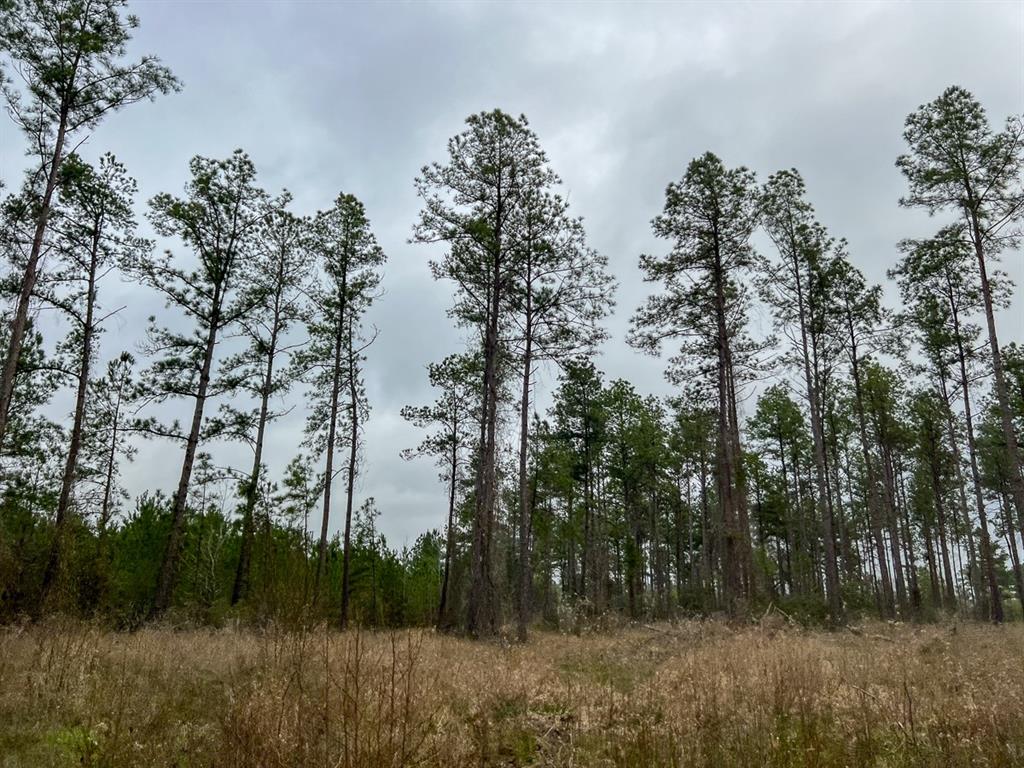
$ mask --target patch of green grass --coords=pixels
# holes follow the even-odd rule
[[[83,726],[78,725],[55,730],[48,735],[47,740],[56,750],[69,758],[72,764],[92,766],[96,764],[101,752],[100,738],[93,731]]]
[[[650,677],[653,673],[653,667],[636,660],[629,664],[613,658],[606,654],[590,654],[580,653],[570,655],[562,659],[558,666],[560,672],[566,679],[593,684],[612,689],[615,693],[626,694],[631,693],[637,685]]]

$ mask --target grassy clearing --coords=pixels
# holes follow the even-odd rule
[[[875,625],[834,634],[786,628],[751,627],[736,631],[720,624],[692,622],[582,636],[538,634],[526,647],[476,643],[423,631],[366,633],[145,629],[132,634],[116,634],[83,624],[64,623],[0,630],[0,766],[337,766],[374,768],[378,766],[1005,766],[1024,765],[1024,626],[951,625],[922,627]]]

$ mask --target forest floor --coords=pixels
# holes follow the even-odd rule
[[[341,766],[348,768],[415,766],[1024,766],[1024,626],[870,624],[833,633],[784,626],[732,628],[714,621],[659,624],[579,636],[537,632],[526,646],[474,642],[422,630],[387,632],[196,630],[149,629],[116,634],[83,623],[58,622],[0,629],[0,766]]]

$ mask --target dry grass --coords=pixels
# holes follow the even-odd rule
[[[132,634],[113,634],[84,624],[53,624],[0,631],[0,766],[366,766],[897,766],[1007,766],[1024,764],[1024,627],[952,626],[905,627],[871,626],[859,634],[759,628],[735,631],[716,623],[668,625],[580,637],[540,633],[525,647],[475,643],[422,631],[389,633],[182,631],[148,629]]]

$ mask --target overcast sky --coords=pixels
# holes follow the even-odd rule
[[[610,377],[628,377],[642,393],[668,394],[660,361],[635,353],[623,342],[630,315],[647,293],[636,266],[639,253],[665,250],[650,234],[649,221],[661,208],[665,185],[681,176],[690,158],[710,149],[731,166],[746,165],[763,178],[781,168],[798,167],[823,223],[850,243],[851,256],[872,281],[883,282],[900,238],[933,232],[937,223],[896,205],[904,183],[895,167],[905,115],[953,83],[974,91],[996,123],[1024,109],[1024,3],[558,3],[374,4],[319,2],[146,2],[131,5],[141,22],[132,50],[158,54],[184,82],[183,92],[115,114],[88,140],[85,155],[114,151],[140,183],[140,204],[159,191],[181,192],[191,155],[222,157],[239,146],[251,154],[266,189],[290,188],[298,213],[328,207],[341,190],[361,197],[388,260],[382,297],[368,318],[381,332],[365,366],[372,413],[366,436],[366,470],[359,485],[360,499],[373,495],[381,511],[380,526],[392,545],[411,544],[417,534],[444,521],[445,496],[428,461],[403,462],[397,454],[421,437],[398,416],[402,405],[432,400],[424,366],[462,347],[462,336],[446,317],[451,287],[432,281],[427,262],[441,251],[407,242],[419,209],[412,181],[422,164],[444,158],[445,143],[470,113],[495,108],[526,114],[565,185],[574,213],[584,217],[591,244],[607,256],[620,285],[609,341],[597,363]],[[112,282],[104,287],[106,306],[129,305],[105,335],[103,355],[137,346],[147,314],[161,311],[155,295],[140,287]],[[173,488],[180,463],[179,447],[149,442],[127,472],[130,489]],[[271,427],[269,463],[277,477],[299,440],[304,414],[300,407]],[[7,124],[0,133],[4,179],[23,164],[22,138]],[[1000,316],[1002,338],[1024,339],[1019,286],[1015,309]],[[238,465],[251,460],[243,447],[217,448],[217,463]],[[555,380],[554,372],[542,372],[537,385],[542,401]],[[1020,282],[1020,254],[1010,254],[1005,268]]]

